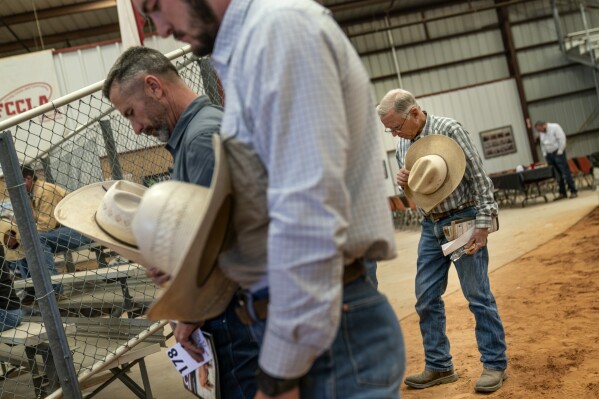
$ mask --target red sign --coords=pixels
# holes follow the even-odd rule
[[[52,94],[52,88],[50,84],[42,82],[34,82],[18,87],[0,99],[0,119],[4,119],[27,111],[31,109],[49,102]]]

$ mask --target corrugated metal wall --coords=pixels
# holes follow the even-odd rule
[[[533,157],[543,160],[537,145],[531,145],[529,139],[535,120],[544,120],[560,123],[568,135],[568,153],[570,157],[589,154],[599,150],[599,102],[591,68],[571,60],[561,52],[551,2],[546,0],[512,1],[502,14],[494,0],[464,2],[410,13],[389,14],[343,24],[344,29],[361,57],[371,77],[375,96],[379,99],[390,89],[401,87],[414,93],[432,113],[453,117],[462,122],[472,135],[480,150],[478,132],[507,125],[512,126],[516,137],[518,153],[483,161],[488,172],[495,172],[532,162]],[[558,1],[559,23],[563,34],[583,30],[579,1]],[[586,15],[590,27],[599,27],[599,9],[587,8]],[[384,141],[392,169],[394,142],[389,136]],[[515,57],[510,59],[510,49]]]
[[[558,36],[549,1],[535,1],[514,6],[509,9],[510,20],[521,23],[513,26],[512,30],[515,44],[518,50],[518,62],[523,75],[524,90],[532,121],[542,120],[559,123],[569,136],[567,150],[570,157],[588,154],[599,150],[599,120],[597,116],[598,96],[593,78],[593,69],[568,59],[559,49]],[[583,30],[582,16],[577,2],[558,2],[561,28],[564,34]],[[591,27],[599,27],[599,11],[586,14]]]

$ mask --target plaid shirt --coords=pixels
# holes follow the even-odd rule
[[[412,140],[400,138],[396,149],[396,158],[400,169],[404,168],[405,157],[410,145],[421,138],[433,134],[441,134],[449,137],[458,143],[464,151],[466,159],[466,168],[464,177],[456,189],[444,200],[428,213],[418,207],[419,213],[423,216],[433,213],[440,213],[452,210],[465,203],[472,201],[476,203],[477,214],[475,224],[476,228],[489,228],[491,224],[491,217],[498,214],[498,207],[493,195],[493,183],[484,171],[482,161],[470,138],[469,133],[463,128],[461,124],[453,119],[426,114],[427,118],[423,130]]]

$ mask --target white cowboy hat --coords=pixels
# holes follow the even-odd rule
[[[223,153],[219,136],[214,134],[215,167],[211,187],[207,188],[192,184],[174,181],[157,183],[148,189],[138,184],[125,181],[114,181],[91,184],[73,192],[64,198],[55,209],[55,215],[59,223],[76,230],[127,258],[146,267],[156,267],[171,276],[148,311],[147,318],[197,321],[213,318],[225,310],[237,288],[236,284],[226,277],[216,263],[227,230],[232,202],[228,169]]]
[[[423,137],[411,145],[406,153],[405,166],[410,172],[407,185],[404,189],[405,193],[421,208],[426,212],[429,212],[451,194],[461,182],[465,171],[466,163],[464,152],[459,144],[445,135],[435,134]]]

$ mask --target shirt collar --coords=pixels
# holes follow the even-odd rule
[[[427,112],[423,110],[422,112],[426,115],[426,119],[425,124],[421,132],[411,140],[410,140],[412,143],[423,137],[428,135],[431,134],[430,130],[432,121],[431,123],[431,117]]]
[[[232,0],[227,9],[219,28],[214,49],[212,55],[212,59],[219,64],[225,65],[229,63],[233,53],[235,46],[238,41],[241,31],[242,26],[244,25],[248,10],[251,5],[253,0]]]
[[[203,94],[192,101],[183,112],[177,122],[167,143],[167,148],[171,151],[178,147],[190,122],[202,108],[210,104],[209,98]]]

